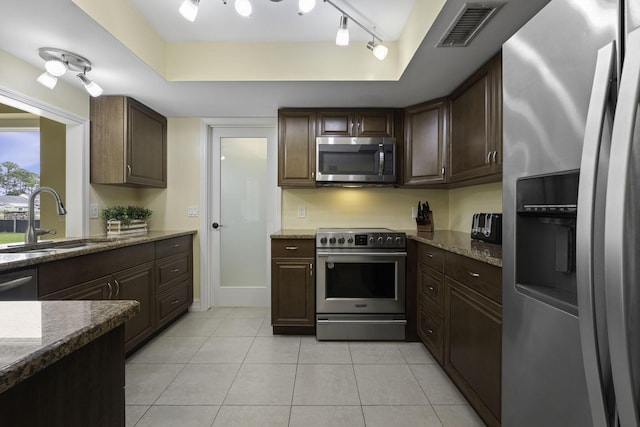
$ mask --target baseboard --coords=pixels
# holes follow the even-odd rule
[[[198,312],[203,311],[200,299],[194,299],[192,304],[191,305],[188,309],[188,311],[193,312]]]

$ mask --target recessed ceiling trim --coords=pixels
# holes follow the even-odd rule
[[[439,47],[464,47],[468,45],[479,32],[499,10],[505,4],[499,2],[483,3],[473,3],[469,2],[464,4],[460,11],[449,26],[436,46]]]

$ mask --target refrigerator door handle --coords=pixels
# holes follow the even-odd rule
[[[636,184],[630,174],[638,174],[633,155],[640,147],[633,147],[636,120],[640,95],[640,30],[635,30],[628,35],[627,53],[621,77],[619,95],[613,127],[609,174],[607,188],[605,227],[605,250],[606,298],[607,320],[613,381],[619,418],[621,427],[631,426],[636,427],[640,425],[640,419],[638,411],[638,361],[631,351],[637,351],[636,344],[632,343],[639,338],[635,336],[638,327],[637,306],[640,293],[636,290],[638,277],[636,258],[639,254],[634,245],[640,223],[634,210],[637,206]]]
[[[598,193],[599,164],[601,160],[600,154],[603,147],[608,148],[609,143],[602,140],[610,135],[604,135],[612,76],[615,71],[615,43],[612,42],[598,51],[595,71],[586,123],[579,182],[576,232],[576,276],[578,287],[578,311],[583,359],[592,418],[594,426],[608,426],[611,415],[607,404],[606,395],[607,386],[604,371],[608,370],[607,361],[600,358],[602,345],[606,345],[606,338],[598,334],[597,321],[604,321],[604,314],[596,306],[597,292],[595,288],[598,284],[594,278],[596,266],[594,260],[597,245],[602,243],[602,235],[598,236],[596,228],[598,207],[603,205],[603,195]],[[600,312],[602,319],[597,319]]]

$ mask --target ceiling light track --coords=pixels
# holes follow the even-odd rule
[[[388,48],[382,45],[383,41],[375,32],[375,28],[371,30],[362,24],[331,0],[323,0],[324,3],[328,3],[342,14],[336,36],[336,45],[341,46],[349,46],[349,39],[348,20],[352,21],[372,37],[372,41],[367,43],[367,48],[380,60],[384,60],[388,53]],[[184,0],[179,9],[180,14],[190,22],[194,22],[198,12],[200,0]],[[250,0],[235,0],[235,9],[238,14],[244,17],[249,17],[252,13],[252,5]],[[298,14],[303,15],[311,11],[316,6],[316,0],[298,0]],[[228,0],[221,0],[226,5]],[[270,1],[277,2],[282,0],[272,0]]]
[[[91,71],[92,67],[89,60],[77,54],[61,49],[49,47],[44,47],[39,49],[39,55],[45,62],[45,72],[38,77],[37,81],[49,89],[53,89],[57,83],[57,78],[63,75],[68,71],[75,72],[89,94],[94,97],[100,96],[104,91],[101,87],[86,76],[87,72]]]

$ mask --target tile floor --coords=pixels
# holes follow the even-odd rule
[[[339,426],[388,426],[470,427],[485,426],[426,350],[421,343],[387,342],[319,342],[308,336],[274,336],[271,331],[269,310],[264,308],[214,308],[206,312],[190,312],[129,358],[126,365],[126,425],[162,427],[221,426],[288,426],[292,427]]]

